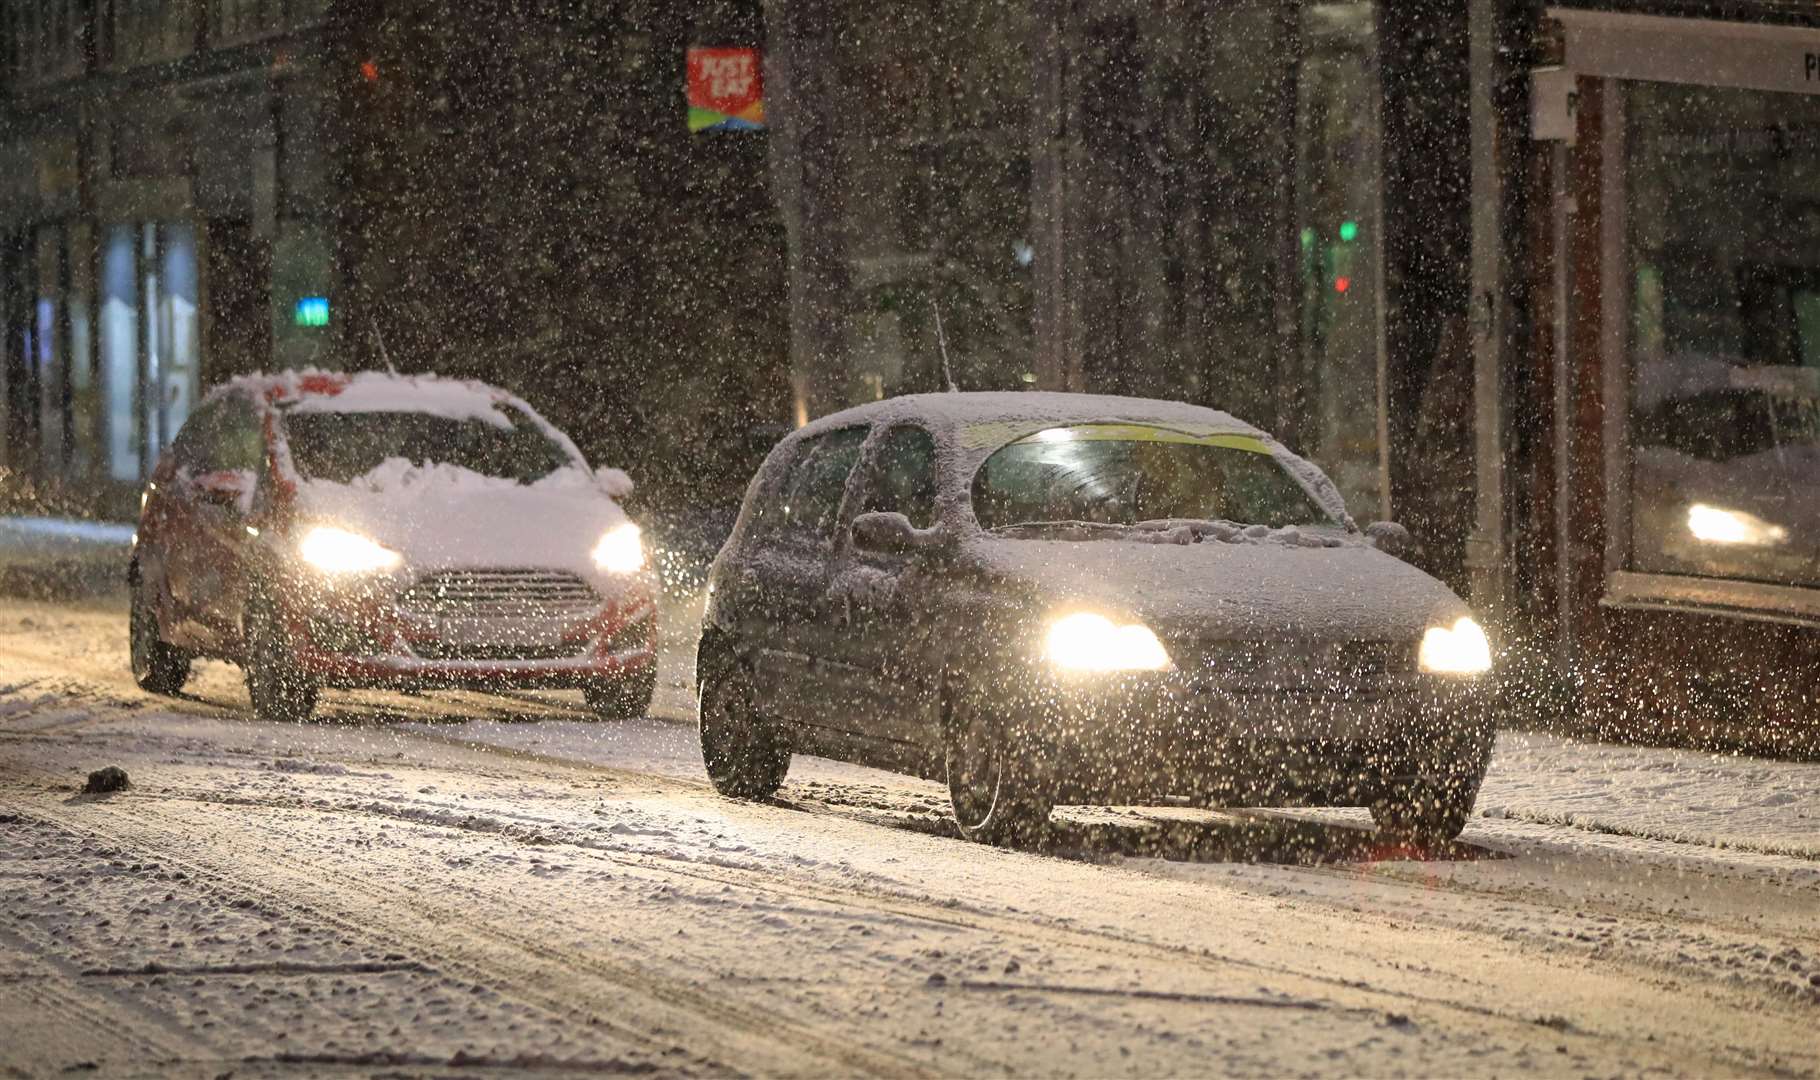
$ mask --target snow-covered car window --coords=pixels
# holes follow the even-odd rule
[[[863,511],[900,512],[917,528],[928,528],[933,522],[936,506],[935,444],[931,434],[919,427],[904,425],[891,430],[879,446],[875,463],[867,482]]]
[[[854,426],[806,439],[799,447],[779,499],[764,520],[767,530],[808,539],[819,539],[830,535],[848,476],[859,460],[867,428]]]
[[[1075,522],[1127,525],[1166,519],[1222,520],[1271,526],[1334,524],[1282,467],[1262,441],[1244,436],[1197,436],[1141,425],[1083,425],[1044,430],[999,449],[981,466],[972,486],[973,509],[981,526],[989,530],[1034,523]]]
[[[501,425],[477,418],[461,419],[421,412],[294,412],[285,419],[287,441],[298,472],[306,478],[346,483],[371,471],[389,459],[401,458],[418,465],[447,464],[492,477],[532,483],[574,462],[561,446],[551,440],[520,409],[499,406],[509,423]]]

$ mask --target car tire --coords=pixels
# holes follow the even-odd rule
[[[969,840],[994,844],[1028,842],[1042,835],[1054,804],[1032,769],[1024,766],[1002,725],[984,716],[966,713],[953,717],[944,735],[944,765],[954,819],[961,834]]]
[[[135,682],[141,689],[154,694],[169,695],[177,693],[187,681],[191,670],[191,659],[188,654],[162,640],[155,612],[147,602],[144,584],[136,575],[130,591],[129,638],[130,665]]]
[[[255,715],[261,720],[278,723],[295,723],[308,720],[314,711],[319,691],[317,683],[297,667],[292,647],[281,620],[269,601],[259,600],[249,607],[245,624],[245,659],[243,665],[246,685]]]
[[[704,680],[700,697],[699,728],[703,761],[714,788],[724,796],[747,800],[760,800],[770,798],[781,785],[789,769],[792,751],[786,734],[756,711],[750,677],[732,661]]]
[[[1439,774],[1407,781],[1399,789],[1371,805],[1372,817],[1381,832],[1396,840],[1421,846],[1447,843],[1458,837],[1471,815],[1481,783],[1489,765],[1490,745],[1488,740],[1483,748],[1467,754],[1464,760],[1435,771]]]
[[[640,718],[648,713],[655,690],[656,672],[654,666],[620,680],[584,688],[584,698],[590,710],[600,719],[623,720]]]

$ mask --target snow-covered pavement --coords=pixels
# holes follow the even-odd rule
[[[774,805],[729,803],[705,786],[689,727],[661,720],[597,724],[566,696],[328,695],[322,723],[280,728],[251,720],[235,669],[204,663],[187,699],[147,698],[130,685],[119,606],[0,602],[0,1032],[0,1068],[36,1076],[91,1062],[111,1074],[513,1074],[1264,1075],[1816,1075],[1820,1063],[1820,766],[1599,746],[1539,735],[1507,735],[1463,841],[1420,861],[1382,847],[1356,812],[1067,811],[1033,850],[984,849],[950,837],[939,787],[837,763],[800,758]],[[84,774],[107,763],[125,767],[134,786],[111,796],[77,795]],[[681,674],[665,679],[669,714],[688,707]]]

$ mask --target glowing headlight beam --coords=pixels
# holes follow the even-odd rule
[[[1169,655],[1152,631],[1140,624],[1117,624],[1100,614],[1081,612],[1061,617],[1050,624],[1045,643],[1045,656],[1054,665],[1065,670],[1107,672],[1114,671],[1165,670],[1173,666]]]
[[[637,525],[627,522],[614,527],[602,536],[591,552],[591,556],[596,566],[609,573],[624,574],[634,573],[644,568],[647,560],[641,537],[641,531]]]
[[[1690,533],[1698,540],[1714,544],[1748,546],[1773,546],[1787,539],[1787,529],[1747,512],[1727,509],[1695,502],[1688,507],[1687,524]]]
[[[300,543],[299,552],[305,562],[319,570],[329,573],[368,573],[396,567],[403,559],[400,554],[356,533],[330,526],[320,526],[309,529]]]
[[[1418,660],[1421,670],[1431,673],[1462,674],[1480,674],[1491,667],[1491,653],[1488,639],[1479,624],[1470,617],[1461,617],[1450,628],[1437,626],[1428,628],[1420,644]]]

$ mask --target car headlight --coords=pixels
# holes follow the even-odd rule
[[[1471,617],[1461,617],[1450,627],[1435,626],[1428,628],[1420,644],[1418,659],[1421,670],[1428,673],[1477,674],[1487,671],[1491,665],[1491,653],[1488,639],[1479,624]]]
[[[320,526],[309,529],[300,543],[299,552],[305,561],[317,569],[330,573],[366,573],[394,568],[403,560],[400,554],[356,533],[330,526]]]
[[[600,538],[590,554],[596,566],[609,573],[626,574],[633,573],[643,569],[646,563],[646,555],[642,542],[640,529],[635,523],[626,522],[610,529]]]
[[[1050,624],[1045,641],[1045,657],[1056,666],[1067,670],[1106,672],[1115,671],[1164,670],[1173,666],[1169,655],[1151,630],[1140,624],[1118,624],[1100,614],[1081,612],[1060,617]]]

